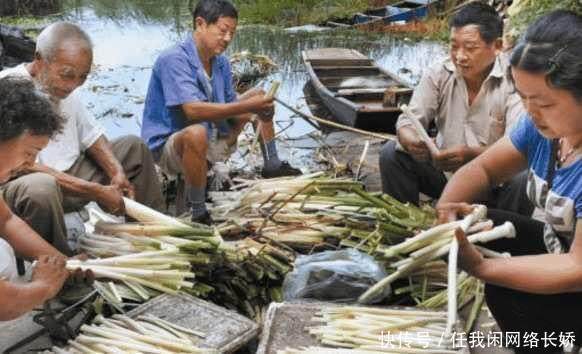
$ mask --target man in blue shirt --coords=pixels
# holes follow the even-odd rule
[[[205,206],[205,193],[208,164],[228,158],[245,124],[252,120],[254,114],[258,115],[257,131],[260,135],[264,162],[262,176],[268,178],[302,173],[278,158],[274,137],[273,116],[274,111],[273,100],[260,90],[252,90],[238,97],[233,88],[231,68],[227,58],[222,54],[233,38],[236,30],[238,14],[236,8],[227,0],[200,0],[193,12],[194,34],[185,41],[163,52],[156,61],[153,68],[145,104],[142,131],[142,136],[156,157],[162,170],[170,175],[183,174],[191,207],[193,221],[210,223],[211,221]]]

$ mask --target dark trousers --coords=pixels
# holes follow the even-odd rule
[[[380,151],[379,162],[383,192],[402,202],[409,202],[419,205],[419,192],[435,199],[439,198],[447,182],[447,178],[442,171],[438,170],[431,164],[427,162],[417,162],[407,152],[396,150],[396,142],[390,140]],[[486,201],[481,201],[490,208],[495,208],[512,211],[524,215],[531,215],[534,209],[526,194],[527,180],[527,171],[524,171],[502,186],[496,187],[491,190]]]
[[[418,205],[420,192],[435,199],[439,198],[447,182],[447,179],[443,172],[438,170],[428,162],[419,162],[415,160],[407,153],[403,151],[396,150],[397,145],[395,141],[389,141],[383,147],[380,152],[379,162],[383,192],[390,195],[398,200],[402,202],[410,202]]]
[[[560,353],[562,349],[559,339],[560,333],[565,334],[572,331],[576,344],[582,343],[582,293],[568,293],[549,295],[543,295],[528,293],[494,285],[486,284],[485,293],[487,304],[503,332],[520,332],[520,347],[514,347],[516,353]],[[513,239],[503,239],[487,243],[484,247],[501,252],[510,252],[513,256],[543,254],[547,252],[543,239],[543,223],[521,215],[500,210],[490,210],[488,215],[496,224],[501,224],[506,221],[511,221],[516,228],[517,237]],[[524,336],[525,334],[537,333],[538,347],[524,346]],[[556,346],[551,345],[545,349],[542,339],[545,333],[548,338],[555,339]]]

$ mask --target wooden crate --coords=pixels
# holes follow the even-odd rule
[[[206,337],[197,345],[203,348],[209,348],[211,352],[229,353],[241,348],[256,336],[258,332],[258,325],[253,321],[235,312],[206,301],[185,294],[171,295],[166,294],[157,297],[143,304],[126,314],[132,318],[144,314],[149,314],[187,328],[205,333]]]

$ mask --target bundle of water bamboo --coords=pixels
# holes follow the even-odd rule
[[[389,276],[377,284],[367,292],[360,299],[360,303],[366,303],[368,299],[388,286],[395,280],[406,276],[412,272],[418,269],[428,262],[438,259],[449,253],[449,252],[456,242],[454,238],[455,229],[461,227],[464,221],[462,220],[436,226],[402,242],[386,249],[382,250],[384,258],[395,260],[388,266],[394,270]],[[475,222],[471,227],[467,228],[468,239],[470,243],[486,242],[500,238],[515,236],[515,230],[512,224],[508,223],[491,229],[493,224],[489,221],[474,220]],[[502,256],[490,251],[486,255],[493,256]],[[455,270],[456,268],[456,255],[455,257]],[[451,275],[449,272],[449,279]]]
[[[73,259],[67,261],[67,268],[71,270],[80,269],[84,271],[91,270],[96,278],[114,280],[125,285],[130,290],[123,293],[130,294],[125,298],[136,298],[146,300],[152,296],[144,287],[166,293],[175,293],[182,288],[191,288],[195,285],[192,281],[195,275],[190,269],[190,264],[185,258],[181,257],[178,250],[163,250],[165,251],[142,252],[121,256],[107,258],[91,259],[85,261]],[[116,299],[121,304],[121,297],[114,283],[108,283],[108,287],[99,287],[100,283],[96,283],[95,288],[108,299]]]
[[[137,283],[126,277],[130,274],[134,276],[143,274],[147,283],[155,279],[156,285],[142,282],[138,284],[164,292],[181,291],[210,300],[222,306],[238,310],[250,317],[257,318],[262,312],[262,308],[272,301],[282,301],[281,285],[285,275],[293,267],[294,253],[272,244],[260,243],[247,238],[234,242],[225,242],[215,229],[201,225],[188,225],[175,219],[171,222],[153,215],[150,209],[133,202],[130,206],[130,213],[149,222],[142,223],[114,223],[98,222],[95,226],[95,233],[88,233],[80,242],[82,249],[93,256],[118,256],[76,263],[71,265],[95,271],[98,276],[118,281],[96,284],[97,289],[110,304],[118,309],[123,307],[122,298],[134,301],[146,298],[149,294],[126,286]],[[188,281],[174,278],[179,274],[188,277]],[[112,264],[123,269],[112,273]],[[139,207],[140,213],[133,211],[135,207]],[[104,264],[110,265],[107,269],[102,268]]]
[[[273,301],[278,302],[283,301],[281,286],[285,276],[293,267],[294,253],[273,245],[260,243],[251,239],[244,239],[239,241],[226,243],[221,252],[217,253],[209,265],[200,265],[193,268],[199,282],[206,284],[212,291],[204,295],[210,300],[222,306],[236,310],[260,322],[265,307]]]

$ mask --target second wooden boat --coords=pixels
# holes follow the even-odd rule
[[[427,16],[431,10],[432,6],[440,0],[407,0],[395,3],[395,4],[372,9],[359,13],[354,14],[351,18],[338,19],[325,23],[329,26],[336,27],[348,27],[376,23],[390,24],[394,23],[407,22],[415,20],[420,20]]]

